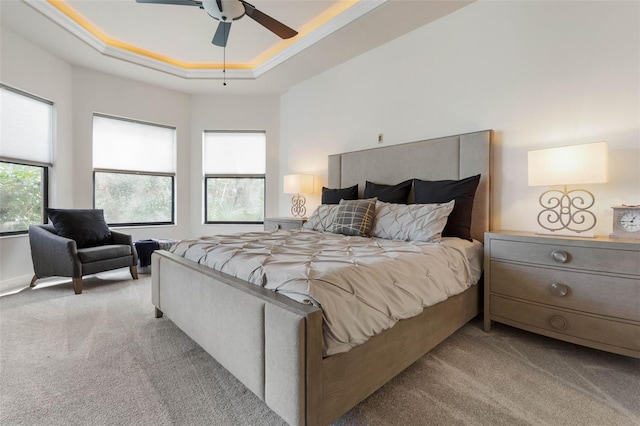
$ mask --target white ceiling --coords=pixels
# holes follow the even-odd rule
[[[137,3],[133,0],[65,0],[61,5],[71,8],[64,13],[46,0],[0,0],[1,25],[5,28],[72,64],[193,94],[281,94],[291,86],[467,5],[472,1],[442,0],[363,0],[359,1],[325,0],[255,0],[251,2],[256,8],[300,32],[297,37],[284,41],[247,16],[233,22],[226,50],[211,44],[218,22],[199,7]],[[227,65],[227,85],[223,86],[221,77],[223,57]],[[346,9],[329,20],[326,15]],[[77,24],[78,16],[89,29]],[[142,54],[131,52],[131,48],[143,50]],[[124,49],[115,45],[118,41],[126,45]],[[70,18],[75,12],[76,20]]]

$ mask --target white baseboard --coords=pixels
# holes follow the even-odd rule
[[[0,281],[0,296],[9,294],[14,293],[28,287],[33,276],[33,274],[11,278],[11,279]]]

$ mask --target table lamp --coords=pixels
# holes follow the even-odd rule
[[[305,206],[306,200],[302,194],[312,194],[314,191],[314,179],[313,175],[297,174],[285,175],[283,185],[284,193],[289,194],[294,194],[291,201],[292,205],[291,212],[294,217],[304,217],[306,214],[306,210]]]
[[[594,205],[595,199],[592,193],[583,189],[567,190],[567,185],[602,183],[608,182],[608,148],[606,142],[591,143],[528,151],[528,186],[546,186],[563,185],[563,190],[552,189],[546,191],[540,196],[539,201],[543,209],[537,216],[538,224],[548,232],[543,233],[554,235],[569,235],[593,238],[594,234],[583,234],[594,228],[597,222],[596,217],[589,209]]]

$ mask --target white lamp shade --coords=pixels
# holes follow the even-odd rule
[[[608,182],[608,147],[606,142],[593,143],[528,151],[528,186],[545,186],[562,185],[604,183]]]
[[[284,175],[283,187],[284,193],[289,194],[297,194],[301,193],[306,194],[312,194],[314,191],[314,179],[313,175],[297,174],[292,175]]]

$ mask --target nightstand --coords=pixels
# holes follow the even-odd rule
[[[264,231],[272,231],[282,229],[300,229],[307,220],[307,218],[279,217],[281,218],[264,218]]]
[[[629,356],[640,358],[640,241],[611,239],[607,237],[587,238],[541,236],[532,233],[503,231],[485,234],[484,303],[484,330],[489,332],[492,320],[547,336],[598,349]]]

